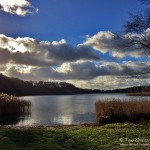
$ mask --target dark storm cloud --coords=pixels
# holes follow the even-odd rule
[[[28,81],[31,77],[31,74],[34,81],[35,80],[61,80],[92,80],[99,77],[109,76],[135,78],[137,77],[137,75],[142,77],[143,75],[149,77],[150,70],[147,68],[150,68],[150,62],[142,62],[138,63],[132,62],[126,62],[122,64],[105,62],[105,63],[90,62],[86,61],[87,62],[79,62],[65,63],[63,64],[59,67],[55,69],[51,67],[36,67],[28,69],[27,70],[27,71],[22,72],[22,69],[18,67],[14,66],[9,69],[7,73],[14,77],[14,73],[19,75],[20,73],[23,77],[24,75]]]

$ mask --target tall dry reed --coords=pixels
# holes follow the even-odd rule
[[[13,96],[5,94],[0,94],[0,115],[1,117],[14,116],[24,116],[29,114],[30,113],[30,109],[31,103],[30,101],[23,100],[15,96]]]
[[[150,101],[146,99],[144,100],[125,100],[113,99],[111,100],[100,100],[95,103],[96,118],[96,122],[99,124],[113,123],[116,122],[135,121],[138,121],[142,119],[146,120],[150,119]]]

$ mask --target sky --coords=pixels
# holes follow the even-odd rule
[[[41,80],[48,81],[63,81],[71,83],[79,87],[97,89],[110,89],[123,88],[132,86],[149,85],[150,83],[150,78],[149,74],[145,74],[138,76],[133,75],[148,68],[150,64],[150,58],[144,54],[145,50],[134,47],[127,48],[122,45],[128,44],[127,41],[116,38],[118,34],[123,34],[123,26],[129,19],[129,12],[134,13],[141,11],[148,6],[143,5],[137,0],[66,0],[0,0],[0,72],[8,76],[19,78],[25,80],[33,80],[37,81]],[[145,32],[149,35],[150,29],[148,28]]]

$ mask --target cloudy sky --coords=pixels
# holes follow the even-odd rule
[[[63,81],[71,83],[79,87],[85,88],[102,89],[110,89],[123,88],[133,86],[146,85],[150,85],[150,76],[149,72],[150,64],[150,57],[145,53],[145,49],[139,49],[135,46],[131,46],[127,47],[129,44],[128,40],[119,38],[117,35],[121,33],[123,29],[123,24],[129,19],[128,14],[130,12],[135,13],[138,11],[143,10],[145,6],[136,0],[65,0],[8,0],[0,0],[0,72],[8,76],[26,80]],[[150,28],[144,31],[150,37]],[[122,35],[125,37],[128,35]],[[133,36],[129,34],[128,36]]]

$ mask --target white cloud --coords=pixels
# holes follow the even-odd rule
[[[88,37],[84,43],[84,45],[92,46],[94,49],[98,50],[103,53],[110,52],[112,56],[117,57],[125,57],[127,55],[134,57],[139,57],[147,55],[147,50],[142,48],[141,47],[140,49],[138,44],[133,45],[131,42],[127,37],[133,38],[137,38],[138,35],[131,34],[129,33],[125,35],[122,37],[120,37],[116,35],[110,31],[102,31],[100,32],[99,32],[93,36],[92,37]],[[147,29],[144,33],[149,39],[150,36],[150,30]]]
[[[77,86],[81,88],[97,89],[106,90],[118,89],[132,87],[136,86],[140,86],[144,85],[145,86],[149,86],[150,82],[150,76],[146,78],[143,78],[145,79],[138,77],[140,78],[132,78],[124,77],[124,78],[116,76],[101,76],[103,77],[99,77],[92,80],[85,80],[87,81],[83,80],[79,81],[80,80],[72,80],[66,81]]]
[[[68,44],[67,44],[65,40],[62,40],[58,42],[56,41],[51,42],[47,41],[37,41],[36,39],[25,37],[26,38],[21,38],[19,37],[15,39],[4,35],[0,35],[0,63],[4,64],[5,63],[19,64],[31,66],[50,66],[62,64],[62,63],[67,62],[79,60],[90,60],[88,59],[95,60],[99,60],[99,56],[96,53],[96,51],[83,45],[80,45],[76,47],[75,48]]]
[[[60,79],[67,80],[72,79],[85,80],[89,80],[102,76],[126,76],[135,77],[141,75],[141,76],[146,74],[149,73],[150,73],[150,62],[125,62],[121,64],[113,62],[102,62],[84,61],[79,61],[77,62],[65,63],[56,69],[57,73],[55,76],[55,78],[60,77]]]
[[[133,62],[129,61],[120,63],[114,62],[105,62],[100,59],[100,50],[102,53],[109,52],[120,57],[129,54],[135,57],[136,56],[145,55],[143,50],[132,49],[124,49],[127,43],[117,38],[113,33],[109,32],[101,32],[96,35],[92,37],[87,37],[87,41],[83,44],[79,44],[78,46],[74,47],[69,44],[63,39],[59,41],[37,41],[36,39],[27,37],[21,38],[20,37],[16,38],[8,37],[4,35],[0,34],[0,72],[6,75],[26,80],[46,80],[44,81],[53,80],[64,81],[72,83],[79,87],[86,88],[91,88],[110,89],[141,85],[148,84],[150,80],[150,61],[145,62],[145,59],[138,62]]]
[[[145,74],[137,75],[138,72],[145,71],[145,69],[149,68],[150,64],[150,62],[141,63],[127,62],[122,64],[112,63],[102,63],[98,65],[98,64],[94,66],[94,63],[90,62],[79,62],[77,63],[70,63],[63,64],[60,68],[44,67],[36,67],[18,66],[14,66],[10,64],[7,65],[7,69],[4,71],[4,67],[3,69],[4,73],[9,76],[10,76],[26,80],[32,80],[37,81],[41,80],[46,81],[65,81],[73,84],[79,87],[84,88],[103,89],[103,90],[123,88],[129,87],[133,86],[148,85],[150,84],[150,75],[149,73]],[[131,71],[131,76],[130,74]]]
[[[26,16],[24,15],[31,13],[29,14],[37,13],[38,11],[38,9],[33,7],[29,1],[30,0],[0,0],[0,10],[5,12],[8,13],[15,15],[22,16]]]

